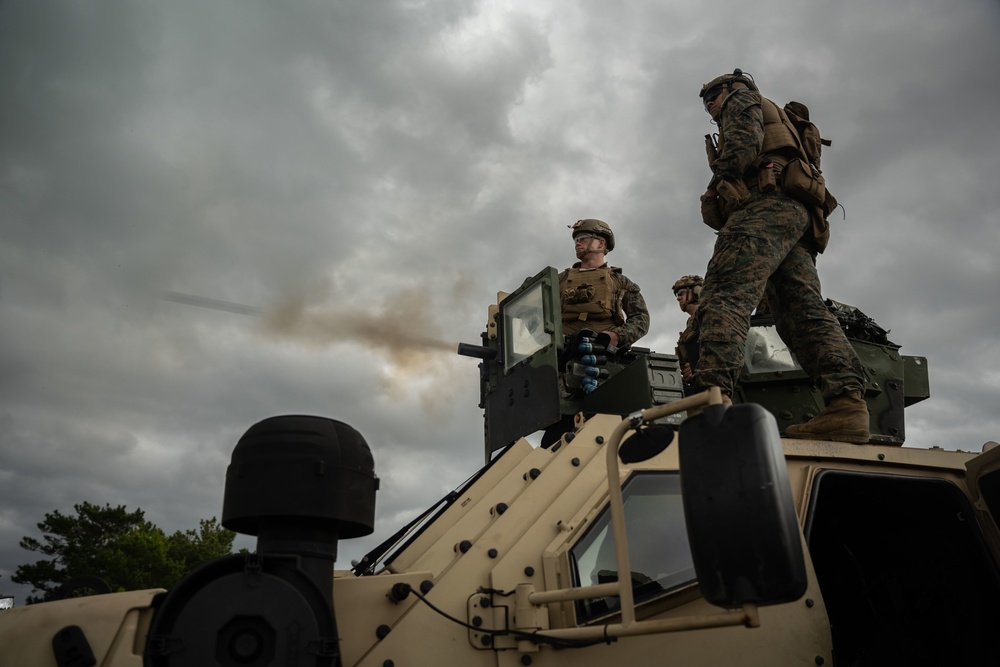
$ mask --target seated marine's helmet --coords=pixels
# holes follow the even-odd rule
[[[691,303],[698,303],[700,294],[702,290],[704,282],[703,278],[698,275],[685,275],[677,280],[673,285],[672,289],[672,293],[676,295],[679,290],[688,289],[690,292],[688,300]]]
[[[759,91],[751,76],[744,73],[741,69],[737,68],[730,74],[725,74],[715,78],[702,86],[699,96],[703,101],[707,99],[710,100],[717,96],[719,92],[736,90],[737,89],[748,89],[754,91]]]
[[[614,248],[615,244],[614,234],[608,224],[601,220],[597,219],[583,219],[578,221],[571,226],[573,239],[579,234],[588,233],[600,236],[605,239],[607,252],[611,252]]]

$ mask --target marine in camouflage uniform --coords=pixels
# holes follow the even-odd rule
[[[615,247],[615,237],[607,223],[596,219],[583,219],[571,226],[576,255],[579,261],[559,274],[559,283],[563,334],[568,335],[587,329],[599,334],[606,333],[610,335],[612,345],[622,348],[632,345],[648,332],[650,323],[648,310],[638,285],[623,274],[620,268],[608,266],[603,257]],[[572,415],[568,415],[546,428],[539,445],[544,448],[549,447],[565,433],[574,430],[574,419]],[[560,374],[560,386],[563,397],[572,395]]]
[[[690,366],[693,371],[697,366],[697,354],[693,355],[688,351],[694,346],[698,344],[699,340],[697,316],[692,314],[687,320],[685,329],[680,333],[676,348],[676,352],[681,366]]]
[[[613,334],[612,343],[619,347],[631,346],[648,332],[650,322],[648,310],[638,285],[623,274],[620,268],[609,266],[604,260],[605,254],[613,249],[615,244],[613,232],[605,222],[594,219],[579,220],[572,226],[574,243],[579,261],[559,274],[559,280],[564,334],[571,334],[584,329]]]
[[[681,310],[689,316],[684,330],[680,333],[676,348],[676,353],[682,374],[683,387],[686,394],[692,392],[693,388],[691,383],[693,372],[697,367],[699,338],[698,331],[697,313],[700,303],[699,299],[703,284],[703,278],[698,275],[686,275],[677,280],[671,288]]]
[[[701,91],[705,106],[719,126],[718,156],[712,164],[713,178],[702,200],[703,207],[717,201],[723,222],[706,274],[697,317],[700,330],[699,359],[693,382],[701,390],[715,385],[730,397],[742,368],[750,315],[766,293],[778,332],[808,374],[818,382],[828,408],[808,424],[789,427],[789,436],[868,442],[868,412],[863,400],[863,370],[858,358],[833,315],[824,304],[815,262],[816,250],[809,210],[783,192],[780,186],[763,193],[758,178],[759,166],[768,163],[768,155],[761,155],[766,133],[762,103],[774,104],[762,98],[752,81],[737,71],[705,85]]]

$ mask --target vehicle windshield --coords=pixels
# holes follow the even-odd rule
[[[637,473],[631,477],[623,488],[625,520],[632,580],[635,601],[640,602],[666,593],[696,579],[688,539],[681,496],[679,474],[674,473]],[[606,506],[594,525],[571,550],[570,557],[574,587],[618,581],[617,568],[609,510]],[[604,597],[577,602],[577,621],[584,622],[618,609],[620,605],[618,597]]]
[[[520,362],[552,343],[552,335],[545,330],[543,283],[539,283],[511,300],[503,306],[503,332],[505,372],[510,370]]]

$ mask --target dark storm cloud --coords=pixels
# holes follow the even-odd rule
[[[641,345],[670,351],[684,320],[666,289],[679,274],[703,273],[715,238],[698,218],[697,198],[708,179],[702,136],[714,130],[695,95],[703,82],[737,66],[753,73],[768,97],[806,102],[832,145],[824,155],[825,172],[846,213],[818,265],[827,293],[872,315],[908,353],[929,356],[933,398],[908,409],[908,445],[972,449],[1000,436],[996,288],[1000,283],[996,142],[989,135],[998,86],[1000,8],[988,0],[880,4],[764,3],[751,12],[741,3],[515,3],[426,2],[278,4],[261,0],[89,3],[0,2],[0,426],[0,576],[32,557],[15,546],[47,512],[85,501],[140,507],[166,530],[186,529],[221,511],[222,484],[231,449],[250,424],[277,413],[313,413],[349,421],[369,440],[381,479],[376,535],[340,545],[342,566],[470,475],[483,459],[476,361],[457,357],[444,343],[478,342],[490,302],[545,266],[572,262],[568,223],[598,216],[612,223],[620,242],[610,259],[644,288],[653,326]],[[300,303],[286,327],[267,328],[265,316]],[[722,16],[739,16],[739,29],[720,31]]]

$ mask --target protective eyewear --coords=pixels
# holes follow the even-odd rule
[[[715,86],[707,91],[703,97],[703,104],[707,112],[708,110],[708,103],[716,99],[723,91],[723,86]]]

